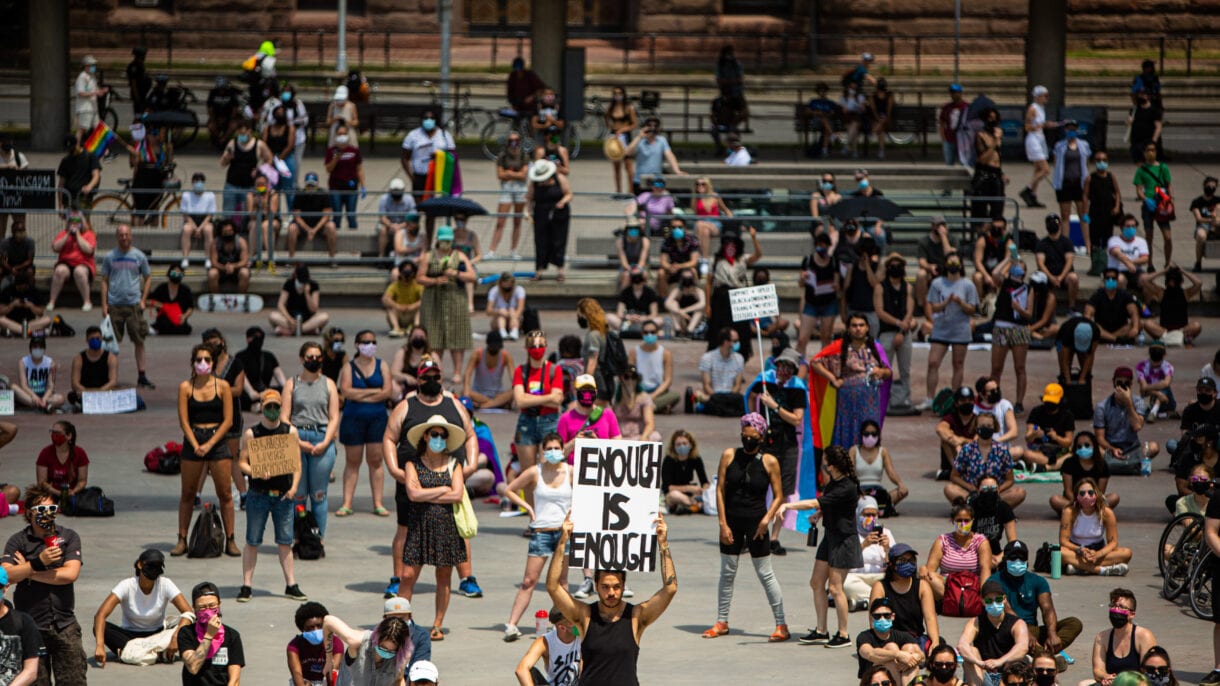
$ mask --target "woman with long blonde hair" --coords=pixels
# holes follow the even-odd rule
[[[719,236],[721,225],[720,218],[733,216],[731,211],[720,196],[714,192],[713,186],[709,177],[698,177],[695,181],[692,199],[692,206],[696,215],[695,229],[701,248],[706,249],[711,238]]]
[[[604,405],[612,398],[615,379],[604,374],[604,370],[598,369],[600,353],[606,343],[608,330],[605,311],[594,298],[583,298],[577,304],[577,322],[579,327],[586,330],[582,343],[581,356],[585,361],[585,374],[593,375],[597,382],[598,392],[597,398],[600,405]]]

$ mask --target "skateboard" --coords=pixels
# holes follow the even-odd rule
[[[262,297],[257,294],[237,294],[215,293],[198,296],[197,303],[198,309],[205,312],[245,313],[256,313],[262,310],[264,305]]]

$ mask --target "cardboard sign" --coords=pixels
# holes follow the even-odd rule
[[[254,438],[248,441],[247,445],[252,473],[257,479],[265,475],[275,476],[293,473],[301,468],[301,454],[297,437],[290,433]]]
[[[661,466],[664,452],[662,443],[624,440],[577,439],[574,450],[575,473],[572,510],[573,532],[569,545],[570,563],[573,567],[649,572],[656,568],[657,540],[654,523],[660,510]]]
[[[55,209],[58,198],[56,170],[18,169],[2,169],[0,173],[0,209],[9,210],[36,209]]]
[[[732,318],[734,322],[779,316],[779,306],[777,293],[773,284],[733,289],[729,291]]]
[[[107,391],[86,391],[82,393],[82,413],[87,414],[113,414],[135,412],[137,408],[137,397],[136,388]]]
[[[0,390],[0,416],[12,416],[15,412],[15,403],[14,392],[11,390]]]

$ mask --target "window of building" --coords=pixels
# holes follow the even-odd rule
[[[759,15],[790,16],[792,12],[792,0],[723,0],[723,13],[730,15]]]
[[[174,10],[174,0],[121,0],[120,5],[140,9],[150,9],[157,10],[171,14]]]
[[[338,5],[337,0],[297,0],[297,9],[300,11],[337,11]],[[363,0],[347,0],[347,13],[350,15],[364,15],[366,2]]]

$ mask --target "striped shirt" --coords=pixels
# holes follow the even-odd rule
[[[967,547],[963,548],[957,544],[953,534],[945,533],[940,536],[943,552],[940,567],[941,573],[949,573],[961,571],[970,571],[978,573],[980,569],[979,555],[980,545],[986,543],[986,537],[977,533],[972,535]]]

